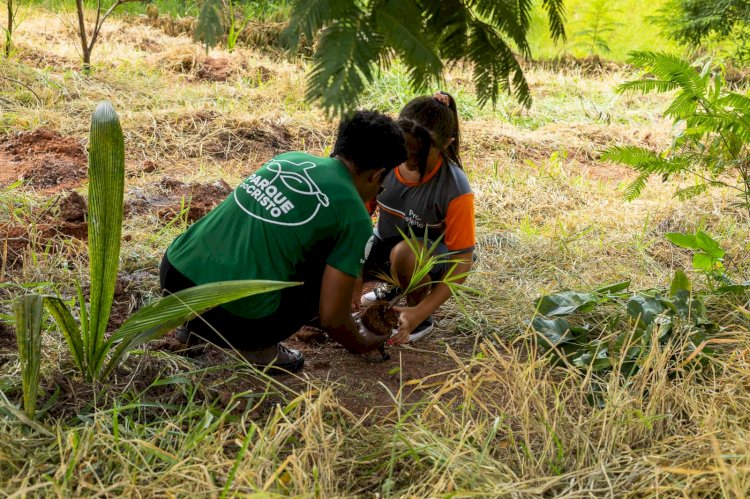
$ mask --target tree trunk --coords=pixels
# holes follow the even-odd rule
[[[13,0],[7,0],[7,27],[5,45],[5,52],[6,58],[10,57],[11,48],[12,42],[12,36],[14,24]]]
[[[91,48],[88,43],[85,26],[84,9],[83,0],[76,0],[76,4],[78,21],[78,32],[81,44],[83,64],[82,70],[87,73],[90,69],[90,64]]]

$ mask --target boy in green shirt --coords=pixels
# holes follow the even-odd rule
[[[374,197],[387,173],[407,158],[403,136],[395,121],[377,112],[360,111],[340,123],[336,142],[330,158],[324,158],[300,152],[285,153],[273,158],[238,186],[226,200],[176,239],[164,255],[160,271],[161,287],[166,292],[173,292],[204,283],[244,279],[303,281],[304,285],[245,298],[218,307],[189,322],[186,328],[200,337],[221,345],[229,344],[243,354],[248,361],[260,366],[272,365],[290,371],[298,371],[303,365],[302,354],[279,344],[317,316],[321,325],[333,339],[352,351],[359,353],[378,347],[384,339],[359,328],[351,316],[350,309],[355,282],[360,273],[372,227],[364,202]]]

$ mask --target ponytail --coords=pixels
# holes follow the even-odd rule
[[[453,116],[453,131],[452,135],[453,141],[444,148],[443,152],[446,157],[462,169],[463,167],[460,157],[460,135],[459,122],[456,103],[454,98],[449,93],[442,91],[436,93],[435,99],[439,95],[445,97],[448,102],[447,105]],[[446,102],[443,100],[437,99],[444,103]]]

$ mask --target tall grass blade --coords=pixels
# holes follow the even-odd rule
[[[110,103],[102,102],[97,107],[92,118],[89,147],[89,239],[90,261],[90,320],[88,334],[83,339],[87,360],[87,377],[92,380],[100,369],[105,355],[101,350],[113,300],[118,268],[123,214],[124,179],[124,140],[118,116]]]
[[[30,294],[19,297],[14,303],[15,323],[22,377],[22,386],[24,411],[30,419],[34,418],[35,413],[40,374],[41,340],[41,327],[43,311],[43,299],[41,295],[35,294]]]
[[[186,321],[218,305],[257,294],[274,291],[302,284],[295,282],[288,282],[253,280],[230,281],[211,283],[189,288],[160,299],[145,306],[126,320],[107,342],[103,351],[107,352],[119,343],[102,375],[106,376],[120,361],[127,351],[140,344],[156,339]]]

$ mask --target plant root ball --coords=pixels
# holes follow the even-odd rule
[[[361,316],[362,323],[367,329],[376,334],[383,336],[390,336],[393,329],[397,328],[399,323],[399,315],[388,302],[380,300],[374,303],[365,309]]]

